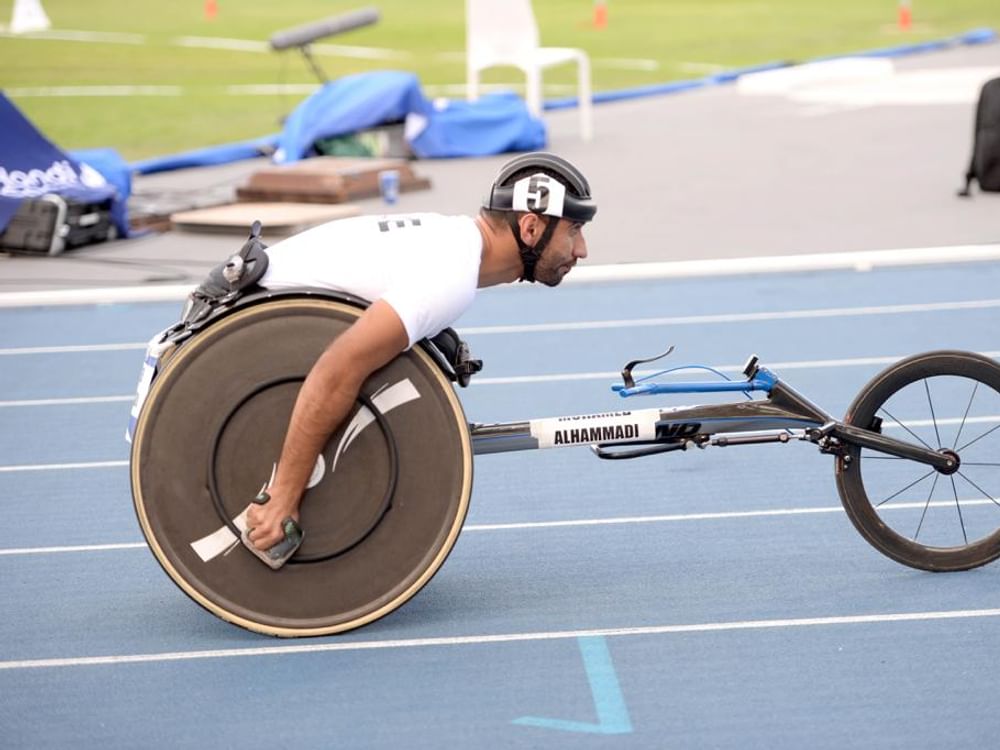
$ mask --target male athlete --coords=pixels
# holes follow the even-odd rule
[[[597,212],[587,180],[571,163],[555,155],[540,152],[518,156],[500,170],[476,218],[433,214],[361,217],[330,222],[268,247],[269,266],[258,284],[269,289],[310,286],[347,292],[373,302],[357,320],[324,351],[306,377],[295,404],[275,474],[267,490],[248,511],[246,539],[267,564],[277,567],[295,550],[286,519],[298,519],[298,507],[317,459],[334,430],[348,414],[368,376],[425,337],[435,335],[455,321],[470,305],[478,288],[521,280],[555,286],[587,252],[582,228]]]

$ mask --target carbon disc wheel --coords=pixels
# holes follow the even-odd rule
[[[371,376],[362,390],[379,414],[359,405],[332,437],[318,461],[301,507],[301,522],[307,537],[297,554],[281,571],[271,571],[238,543],[231,526],[271,474],[302,378],[325,348],[359,316],[360,309],[319,297],[270,301],[227,315],[179,347],[155,379],[136,426],[130,463],[134,506],[143,532],[158,563],[186,594],[218,617],[251,630],[278,636],[324,635],[358,627],[394,611],[422,588],[440,567],[456,541],[467,512],[472,483],[472,453],[466,419],[450,382],[424,351],[416,346]]]
[[[1000,366],[992,360],[970,352],[942,351],[916,355],[892,365],[866,385],[849,408],[845,423],[878,431],[935,450],[954,451],[960,462],[957,472],[946,475],[927,465],[850,445],[846,455],[836,460],[837,487],[849,519],[871,545],[892,559],[915,568],[932,571],[953,571],[977,567],[1000,557]]]

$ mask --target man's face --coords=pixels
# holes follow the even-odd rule
[[[582,231],[583,224],[571,222],[565,219],[557,219],[558,223],[549,242],[535,266],[534,275],[537,282],[552,287],[557,286],[578,260],[587,257],[587,247]]]

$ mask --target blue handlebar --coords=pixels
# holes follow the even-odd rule
[[[778,380],[771,372],[761,367],[757,371],[754,377],[750,380],[714,382],[702,381],[692,381],[672,383],[659,383],[653,382],[641,383],[629,388],[621,384],[612,384],[612,390],[618,393],[622,398],[641,395],[692,393],[733,392],[765,392],[769,393]]]

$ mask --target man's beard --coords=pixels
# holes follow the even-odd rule
[[[559,272],[559,266],[552,266],[546,262],[546,255],[544,252],[537,262],[534,271],[535,281],[549,287],[554,287],[559,285],[565,275]]]

